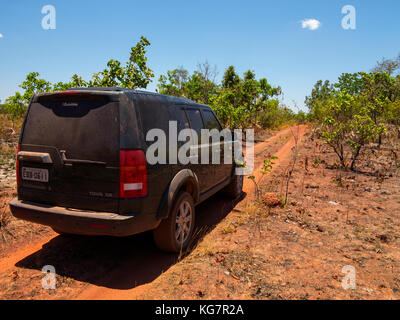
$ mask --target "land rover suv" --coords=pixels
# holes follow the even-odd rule
[[[183,164],[171,155],[171,121],[176,123],[177,131],[187,129],[200,134],[202,129],[213,129],[222,130],[221,124],[210,107],[185,99],[141,91],[119,88],[88,88],[33,95],[23,125],[18,148],[16,168],[17,174],[18,197],[9,203],[14,217],[49,226],[59,233],[94,235],[127,236],[153,230],[155,244],[164,251],[177,252],[187,247],[193,234],[195,219],[195,206],[221,190],[230,197],[238,197],[242,192],[243,178],[235,173],[235,161],[214,163],[210,161]],[[166,133],[165,143],[155,152],[155,156],[166,155],[166,163],[149,163],[146,154],[156,141],[148,141],[148,132],[154,128]],[[191,143],[190,148],[195,149],[204,157],[204,147],[211,154],[215,148],[211,148],[211,143]],[[221,138],[217,143],[220,151],[232,144]],[[187,143],[178,141],[176,148],[177,154]]]

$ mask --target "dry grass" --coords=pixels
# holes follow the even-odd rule
[[[12,192],[0,191],[0,232],[1,240],[0,242],[7,242],[10,237],[15,238],[9,226],[12,221],[15,220],[11,214],[8,203],[15,195],[15,192]]]
[[[235,224],[234,223],[230,223],[222,227],[221,232],[223,234],[227,234],[236,232],[237,228]]]
[[[23,119],[10,120],[7,116],[0,114],[0,139],[5,139],[5,140],[9,139],[14,136],[19,134],[22,125]]]
[[[15,154],[17,149],[19,134],[22,123],[22,119],[13,121],[9,120],[6,116],[0,114],[0,166],[7,166],[13,169],[14,167]]]

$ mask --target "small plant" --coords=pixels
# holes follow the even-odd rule
[[[343,181],[341,176],[340,176],[336,178],[331,181],[337,185],[337,186],[342,187],[343,187]]]
[[[259,197],[259,184],[261,181],[264,175],[265,175],[269,174],[272,170],[275,163],[273,160],[277,160],[278,158],[279,157],[272,156],[272,157],[265,159],[264,160],[263,165],[261,169],[261,173],[262,175],[258,181],[257,183],[254,175],[248,176],[248,180],[249,179],[254,182],[255,188],[255,194],[258,201]]]
[[[294,146],[292,149],[292,159],[291,164],[288,169],[286,179],[286,186],[285,195],[282,202],[282,205],[285,206],[288,202],[289,187],[293,172],[295,168],[298,156],[298,151],[299,131],[299,126],[297,126],[297,133],[293,132],[293,130],[291,130],[292,135],[294,139]]]
[[[319,167],[319,166],[322,162],[323,161],[320,157],[316,157],[313,161],[313,165],[311,165],[315,168]]]
[[[265,159],[262,167],[261,172],[263,175],[267,174],[271,172],[273,168],[273,165],[276,163],[271,160],[276,160],[279,158],[275,156],[270,157],[272,158],[266,159]]]
[[[286,201],[282,195],[279,195],[279,199],[281,200],[281,205],[282,207],[286,206]]]
[[[255,180],[255,176],[253,175],[249,176],[248,175],[248,179],[249,179],[254,183],[255,189],[255,194],[258,199],[259,195],[259,190],[257,182]]]

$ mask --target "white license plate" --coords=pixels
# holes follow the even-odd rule
[[[22,179],[31,181],[48,182],[49,178],[48,171],[47,169],[33,168],[23,167],[22,170]]]

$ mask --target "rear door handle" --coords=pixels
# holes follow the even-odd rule
[[[36,162],[41,163],[52,164],[53,162],[49,153],[44,153],[25,151],[19,151],[17,155],[17,159],[21,161],[25,161]]]

